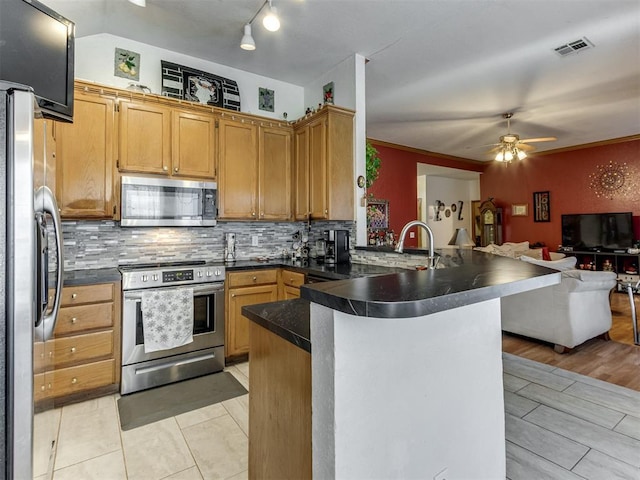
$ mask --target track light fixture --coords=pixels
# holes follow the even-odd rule
[[[244,27],[244,34],[241,41],[241,48],[245,50],[251,51],[256,49],[255,41],[252,36],[252,31],[251,24],[247,23]]]
[[[263,19],[263,26],[269,31],[273,32],[278,31],[280,27],[280,23],[279,19],[277,15],[277,9],[272,4],[272,0],[268,0],[269,8],[268,12]]]
[[[268,6],[268,11],[263,20],[263,26],[268,30],[274,32],[280,29],[280,22],[277,13],[277,9],[273,5],[271,0],[265,0],[253,17],[244,26],[244,34],[241,41],[241,48],[247,50],[256,50],[256,45],[251,32],[252,24],[257,17],[267,4]],[[142,0],[135,0],[138,1]]]

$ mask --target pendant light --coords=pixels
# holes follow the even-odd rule
[[[272,32],[278,31],[280,27],[280,23],[279,19],[277,15],[277,9],[272,4],[272,0],[268,0],[269,8],[267,13],[263,19],[263,26],[268,30]]]
[[[241,48],[245,50],[252,51],[256,49],[255,41],[252,36],[252,31],[251,24],[247,23],[244,27],[244,34],[241,41]]]

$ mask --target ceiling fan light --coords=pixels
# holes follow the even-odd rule
[[[503,162],[504,160],[504,153],[503,151],[499,151],[496,156],[495,159],[495,160],[499,162]]]
[[[252,51],[256,49],[255,41],[252,36],[251,24],[245,24],[244,29],[244,34],[242,38],[240,47],[245,50]]]
[[[521,160],[525,159],[527,156],[526,152],[525,152],[522,150],[516,148],[517,156],[518,159]]]
[[[513,154],[510,150],[507,150],[504,154],[504,160],[508,162],[512,161],[514,157]]]
[[[269,31],[273,32],[278,31],[280,27],[280,23],[279,19],[277,15],[277,11],[276,7],[272,6],[271,0],[269,2],[269,8],[268,12],[263,19],[263,26]]]

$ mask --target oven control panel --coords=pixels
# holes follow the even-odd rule
[[[162,272],[162,282],[165,283],[185,281],[193,280],[194,276],[194,272],[192,268],[188,270],[182,270],[170,271]]]
[[[141,289],[174,285],[185,285],[218,282],[224,281],[226,272],[224,266],[214,265],[206,265],[189,268],[169,269],[164,268],[132,270],[122,271],[122,290]]]

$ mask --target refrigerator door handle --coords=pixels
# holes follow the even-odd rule
[[[56,201],[54,195],[48,187],[42,186],[35,192],[35,205],[37,210],[42,205],[42,213],[46,213],[52,216],[56,243],[57,271],[57,278],[54,299],[52,308],[50,314],[43,313],[42,323],[44,324],[42,333],[40,329],[36,329],[36,341],[46,341],[52,338],[54,330],[56,325],[58,312],[60,307],[63,283],[63,267],[64,263],[63,258],[61,221]],[[48,269],[46,264],[41,266],[44,271],[44,275],[48,274]],[[44,338],[37,338],[42,335]]]

